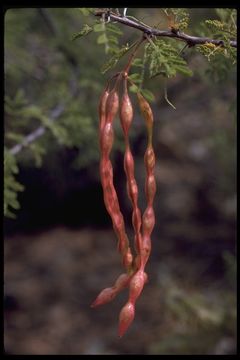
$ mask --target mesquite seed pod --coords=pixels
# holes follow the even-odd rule
[[[147,149],[144,156],[144,161],[146,169],[148,174],[152,172],[155,166],[155,155],[153,150],[152,145],[148,145]]]
[[[139,103],[140,108],[144,118],[147,126],[148,128],[152,128],[153,124],[153,114],[150,106],[146,99],[142,96],[140,92],[138,92],[137,95]]]
[[[134,173],[134,160],[129,146],[127,146],[126,149],[124,157],[124,169],[126,173],[128,178],[130,178],[130,174],[133,173]]]
[[[106,122],[112,122],[117,113],[119,106],[119,98],[117,92],[114,90],[112,90],[107,98],[106,105]]]
[[[148,278],[147,274],[141,269],[130,278],[130,282],[129,286],[130,288],[130,293],[128,302],[125,304],[120,313],[119,320],[119,336],[122,337],[131,324],[134,318],[135,314],[135,304],[136,300],[139,296],[140,295],[144,285],[147,282]]]
[[[100,120],[99,125],[100,135],[102,130],[105,124],[106,116],[106,102],[109,95],[109,92],[108,87],[103,93],[100,99],[98,111],[99,113],[99,118]]]
[[[143,266],[145,266],[148,260],[151,250],[151,240],[149,235],[143,235],[142,242],[141,254],[142,262]]]
[[[113,299],[116,295],[116,293],[115,289],[111,288],[104,288],[99,294],[95,300],[91,305],[92,308],[97,307],[97,306],[105,304],[113,300]]]
[[[154,212],[152,207],[148,206],[143,215],[143,223],[142,221],[144,232],[150,234],[152,231],[155,224],[155,217]]]
[[[145,192],[150,203],[151,202],[152,202],[156,193],[156,182],[153,174],[150,174],[146,180],[145,185]]]
[[[118,248],[122,255],[122,259],[124,266],[127,270],[129,274],[123,274],[118,278],[113,287],[104,289],[98,296],[91,306],[94,307],[108,302],[112,300],[120,290],[129,285],[129,300],[125,306],[121,310],[119,318],[119,336],[121,337],[129,327],[134,318],[135,310],[135,302],[140,295],[144,285],[147,280],[147,275],[144,271],[145,266],[149,256],[151,248],[151,241],[150,237],[155,221],[154,212],[152,206],[153,199],[156,191],[156,185],[153,173],[155,164],[155,156],[152,147],[152,138],[153,116],[150,106],[144,97],[139,93],[137,93],[139,104],[147,126],[148,134],[148,146],[144,156],[144,161],[147,173],[147,178],[145,184],[145,189],[147,200],[147,207],[141,220],[141,213],[137,205],[138,193],[138,189],[134,174],[134,160],[130,148],[128,135],[133,117],[133,110],[127,89],[127,72],[123,73],[124,81],[124,91],[121,102],[120,113],[120,119],[124,134],[126,149],[124,157],[124,168],[127,179],[127,191],[133,207],[132,220],[135,233],[135,246],[137,254],[133,266],[133,259],[127,236],[125,230],[124,220],[120,209],[118,199],[113,182],[113,171],[109,156],[113,145],[114,135],[112,124],[118,110],[119,104],[119,99],[115,87],[109,94],[108,87],[103,94],[100,101],[99,108],[100,126],[99,124],[101,153],[100,170],[101,180],[103,188],[105,205],[112,219],[114,229],[118,238]],[[143,224],[143,238],[140,232],[141,226]]]
[[[120,110],[120,117],[121,123],[125,136],[127,136],[130,127],[133,119],[133,110],[132,106],[131,101],[127,92],[126,90],[123,95]]]
[[[101,140],[100,139],[101,144],[101,148],[102,150],[103,156],[109,156],[109,154],[112,148],[114,139],[114,135],[112,125],[111,123],[106,123],[104,127],[103,125]]]
[[[139,209],[137,209],[137,210],[133,212],[132,217],[132,221],[133,227],[138,231],[136,232],[140,232],[141,224],[141,213]]]
[[[127,182],[127,192],[133,208],[132,221],[135,233],[135,248],[137,253],[140,253],[141,239],[140,229],[141,227],[141,213],[138,207],[138,189],[134,174],[134,160],[131,151],[129,143],[129,138],[128,133],[132,122],[133,116],[133,111],[132,104],[130,98],[128,94],[127,83],[127,77],[124,80],[124,90],[121,102],[120,111],[120,118],[125,140],[124,168],[126,174]]]
[[[116,281],[114,285],[114,289],[115,288],[119,291],[123,289],[128,285],[130,280],[130,276],[127,274],[121,274]]]
[[[123,259],[123,264],[125,268],[130,270],[132,265],[133,260],[133,256],[132,256],[130,248],[128,246],[128,249],[126,253],[124,254]]]
[[[130,280],[130,276],[127,274],[121,274],[117,279],[113,287],[109,288],[106,288],[101,291],[95,300],[91,305],[91,307],[96,307],[107,303],[113,300],[117,294],[118,293],[126,287],[128,286]]]
[[[142,291],[145,281],[144,271],[141,269],[134,274],[130,281],[130,285],[129,286],[130,290],[129,295],[129,302],[130,300],[134,305],[137,299],[140,295]]]
[[[122,309],[119,316],[119,337],[122,337],[131,324],[134,318],[135,313],[135,309],[134,305],[130,302],[127,302],[125,306]]]
[[[114,230],[118,238],[118,248],[122,255],[122,261],[128,272],[131,272],[132,263],[133,259],[129,245],[128,239],[125,230],[124,220],[120,209],[117,194],[113,182],[113,171],[111,162],[109,158],[114,139],[114,133],[112,124],[118,110],[119,104],[119,100],[117,92],[113,89],[108,95],[104,94],[101,99],[99,107],[100,116],[104,119],[100,124],[99,131],[100,129],[100,146],[101,152],[100,169],[100,173],[104,196],[104,202],[107,210],[112,220]]]

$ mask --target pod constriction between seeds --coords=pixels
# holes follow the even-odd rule
[[[110,79],[100,99],[99,106],[99,132],[100,154],[100,175],[105,206],[112,220],[113,228],[116,234],[118,241],[118,250],[121,254],[122,262],[126,272],[120,275],[113,286],[104,289],[99,294],[91,306],[96,307],[107,303],[114,299],[119,292],[128,287],[129,289],[129,297],[127,302],[120,311],[119,320],[119,336],[122,337],[133,321],[135,314],[135,304],[143,289],[148,277],[145,271],[145,267],[149,258],[151,250],[151,236],[155,223],[155,216],[153,206],[153,202],[156,191],[156,184],[154,172],[155,164],[155,156],[152,144],[153,124],[153,114],[150,105],[140,92],[136,93],[140,109],[146,123],[148,142],[144,157],[144,163],[146,171],[145,188],[147,206],[142,216],[138,203],[138,187],[134,171],[134,159],[131,150],[129,138],[129,133],[134,115],[132,103],[128,91],[128,73],[133,56],[127,65],[126,69],[111,78],[117,78],[111,90],[109,85]],[[125,144],[124,162],[123,166],[126,176],[126,183],[127,193],[132,206],[132,222],[134,233],[134,250],[132,252],[127,234],[123,215],[121,211],[116,190],[113,181],[113,167],[110,158],[111,153],[114,142],[114,134],[113,123],[118,112],[123,133]],[[121,98],[119,103],[118,87],[121,82],[123,83],[123,89]]]

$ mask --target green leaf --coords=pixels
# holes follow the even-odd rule
[[[141,75],[137,73],[133,73],[135,74],[131,74],[129,77],[133,82],[137,83],[141,83]]]
[[[109,38],[108,39],[111,44],[116,44],[114,45],[118,44],[118,38],[115,36],[111,35],[107,37]]]
[[[139,90],[137,86],[133,84],[132,84],[129,88],[130,91],[134,93],[137,93]]]
[[[105,33],[103,34],[101,34],[97,39],[97,43],[100,44],[104,44],[108,42],[108,39]]]
[[[79,9],[82,13],[84,16],[88,16],[89,15],[93,12],[93,8],[79,8]]]
[[[110,23],[106,24],[106,26],[107,30],[116,34],[121,35],[124,33],[118,28],[118,26],[111,24],[113,23]]]
[[[12,209],[17,210],[19,209],[20,205],[17,199],[17,192],[21,191],[25,190],[24,189],[23,185],[16,181],[15,176],[18,172],[18,168],[17,166],[16,159],[6,148],[4,151],[4,216],[12,218],[16,217],[14,213],[13,214]]]
[[[179,55],[178,50],[168,43],[168,42],[161,40],[156,39],[154,44],[148,44],[146,48],[146,55],[149,62],[149,69],[151,78],[161,74],[166,77],[169,78],[173,77],[180,73],[187,76],[192,76],[192,71],[188,66],[185,60]]]
[[[94,25],[93,28],[94,32],[101,32],[105,30],[104,27],[103,23],[98,23]]]
[[[107,72],[109,70],[115,66],[120,59],[121,58],[133,47],[136,45],[136,42],[135,42],[129,46],[127,45],[123,47],[110,58],[109,61],[102,66],[101,71],[103,74]]]
[[[132,61],[132,66],[141,67],[142,69],[143,65],[144,67],[142,59],[138,58],[135,58],[133,62]]]
[[[150,90],[146,89],[141,89],[140,91],[141,93],[146,99],[147,100],[150,102],[156,101],[155,100],[155,96],[154,95]]]
[[[192,70],[188,68],[185,66],[175,66],[175,69],[180,73],[186,76],[192,76],[193,74]]]
[[[82,30],[81,31],[77,33],[72,36],[71,41],[73,41],[80,37],[88,35],[89,33],[93,31],[93,28],[86,24],[85,24]]]

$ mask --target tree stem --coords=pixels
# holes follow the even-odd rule
[[[116,14],[111,11],[108,15],[113,21],[121,23],[127,26],[135,28],[150,36],[165,37],[169,37],[177,39],[185,42],[190,47],[197,45],[202,45],[207,43],[211,43],[215,45],[224,47],[226,46],[224,40],[218,39],[220,40],[213,39],[206,37],[201,37],[191,36],[180,31],[175,29],[167,30],[160,30],[149,26],[141,22],[136,21],[131,18],[127,17],[123,17]],[[95,12],[95,16],[102,16],[103,14],[107,14],[106,10],[98,10]],[[230,46],[237,48],[237,40],[230,40]]]

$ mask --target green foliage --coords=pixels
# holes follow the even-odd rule
[[[119,52],[119,44],[118,46],[119,41],[118,37],[122,35],[122,32],[116,24],[106,23],[104,22],[106,21],[97,21],[94,26],[93,29],[95,33],[99,33],[97,37],[97,44],[101,45],[102,43],[105,47],[105,53],[108,54],[115,54]]]
[[[115,53],[106,63],[102,66],[101,71],[103,74],[105,73],[114,67],[115,67],[119,60],[135,45],[135,43],[130,46],[128,44],[124,46]]]
[[[73,41],[79,38],[80,37],[85,36],[92,32],[93,30],[93,28],[86,24],[82,27],[84,28],[79,32],[73,35],[71,40]]]
[[[94,8],[79,8],[79,9],[84,16],[89,16],[94,10]]]
[[[189,14],[187,10],[183,8],[163,8],[163,11],[167,17],[169,22],[169,27],[170,27],[181,30],[181,31],[189,27]]]
[[[227,9],[219,8],[221,9],[216,9],[216,12],[220,20],[214,20],[210,21],[210,20],[206,21],[206,25],[207,23],[212,28],[215,33],[215,35],[220,35],[224,33],[224,32],[230,35],[234,39],[236,39],[237,35],[237,13],[236,9]]]
[[[224,47],[208,43],[195,48],[208,59],[209,65],[206,71],[208,76],[210,76],[212,80],[217,81],[225,81],[230,71],[237,62],[237,49],[232,47],[230,44],[230,40],[234,40],[237,38],[237,34],[236,17],[237,16],[236,9],[216,9],[216,14],[218,19],[205,20],[201,25],[200,35],[215,39],[220,39],[224,41]]]
[[[146,52],[147,56],[147,60],[149,61],[149,66],[150,76],[154,77],[158,75],[162,75],[165,77],[170,78],[175,76],[179,73],[188,76],[192,76],[192,70],[188,66],[186,62],[179,54],[175,47],[174,47],[167,42],[163,40],[156,39],[155,41],[150,43],[146,46],[147,48]]]
[[[161,282],[160,286],[161,288],[162,298],[160,306],[162,310],[163,320],[167,331],[163,333],[159,342],[154,342],[151,346],[151,351],[153,354],[184,355],[203,355],[215,353],[222,339],[232,339],[231,343],[234,351],[234,347],[236,318],[236,296],[231,292],[226,290],[226,285],[222,279],[216,286],[207,287],[205,283],[192,284],[184,285],[182,280],[163,268],[160,276]],[[227,268],[237,261],[234,257],[228,253],[223,256],[226,260]]]
[[[19,170],[17,165],[15,156],[14,156],[6,149],[5,148],[4,155],[4,216],[10,217],[11,218],[15,218],[16,216],[13,210],[18,210],[20,206],[20,205],[17,199],[17,192],[23,191],[24,190],[24,186],[17,181],[15,177]]]

